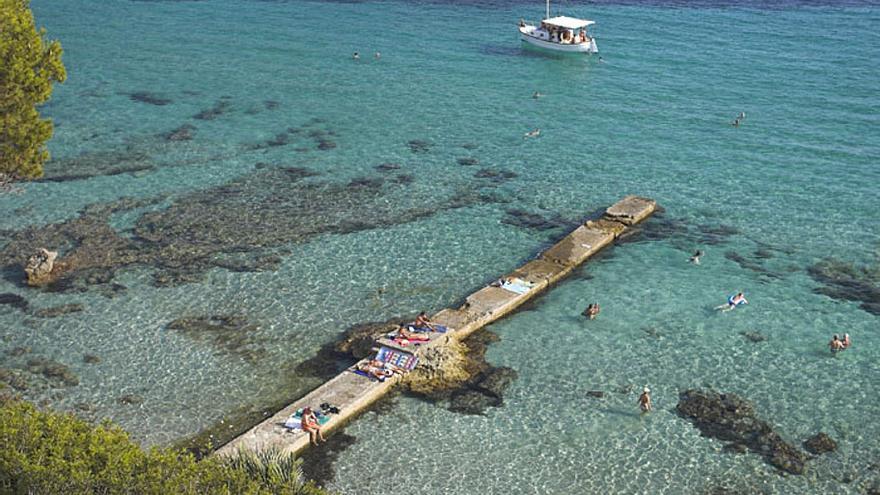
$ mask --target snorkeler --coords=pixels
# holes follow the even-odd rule
[[[741,291],[735,295],[729,297],[727,303],[716,307],[715,309],[724,312],[730,311],[740,305],[749,303],[748,302]]]

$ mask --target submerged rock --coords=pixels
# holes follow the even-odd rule
[[[265,349],[258,344],[262,341],[255,336],[259,328],[257,325],[249,323],[246,318],[238,315],[212,315],[210,316],[186,317],[174,320],[167,325],[168,329],[178,331],[196,340],[208,342],[220,351],[226,354],[239,356],[249,362],[254,363],[265,353]]]
[[[0,383],[4,383],[10,387],[18,391],[25,391],[29,389],[28,381],[21,370],[14,370],[0,367]]]
[[[414,139],[416,140],[411,140],[407,143],[410,149],[414,153],[427,153],[432,148],[432,143],[422,140]]]
[[[193,134],[196,129],[195,127],[189,124],[184,124],[179,127],[163,135],[167,141],[175,142],[182,141],[187,141],[192,140],[194,136]]]
[[[605,395],[603,391],[588,391],[587,394],[588,396],[596,398],[604,398],[604,394]]]
[[[16,294],[10,293],[2,293],[0,296],[0,305],[7,305],[12,307],[23,311],[27,310],[29,304],[27,300],[23,297]]]
[[[500,183],[519,176],[515,172],[498,169],[492,169],[484,168],[475,173],[474,177],[476,178],[489,179],[491,182]]]
[[[756,343],[762,342],[767,340],[767,337],[759,332],[753,331],[744,331],[739,333],[750,341]]]
[[[462,157],[457,159],[457,163],[460,165],[465,166],[473,166],[479,164],[479,160],[473,157]]]
[[[45,175],[39,180],[49,182],[63,182],[81,180],[99,176],[114,176],[128,173],[132,174],[148,172],[156,168],[148,153],[142,147],[130,145],[122,148],[105,151],[88,151],[74,157],[62,158],[52,158],[44,167]]]
[[[837,443],[829,436],[823,432],[819,432],[805,441],[803,444],[806,450],[811,453],[818,455],[837,450]]]
[[[402,167],[398,164],[394,163],[383,163],[381,164],[376,166],[375,169],[381,171],[386,171],[397,170],[401,168]]]
[[[52,318],[68,314],[80,312],[84,311],[84,305],[77,303],[71,303],[73,304],[68,304],[51,307],[38,310],[32,313],[33,316],[41,318]]]
[[[690,389],[681,393],[676,410],[680,416],[692,422],[700,431],[702,435],[724,441],[747,446],[751,451],[762,455],[765,461],[780,470],[792,474],[803,474],[805,466],[805,455],[774,432],[769,424],[757,418],[752,404],[734,394],[721,394]]]
[[[90,354],[85,354],[83,357],[83,361],[88,364],[97,364],[101,362],[102,361],[100,357],[96,355]]]
[[[31,347],[27,346],[19,346],[7,351],[7,354],[13,357],[17,357],[31,352]]]
[[[172,103],[172,100],[147,91],[138,91],[127,94],[132,101],[145,103],[157,106],[164,106]]]
[[[138,405],[144,403],[144,398],[137,394],[127,394],[117,398],[116,402],[123,405]]]
[[[195,119],[202,120],[213,120],[225,114],[232,105],[227,100],[229,98],[222,98],[216,102],[213,107],[201,111],[192,117]]]
[[[813,291],[839,300],[851,301],[860,303],[860,308],[872,314],[880,316],[880,265],[870,266],[859,266],[853,263],[832,258],[828,258],[818,262],[807,269],[808,274],[817,282],[824,286],[817,288]]]
[[[561,228],[566,228],[573,227],[577,222],[567,221],[558,214],[548,217],[517,208],[510,208],[505,210],[506,216],[502,219],[501,223],[517,227],[538,230],[540,231]]]
[[[27,360],[27,368],[30,373],[42,375],[49,380],[51,386],[56,387],[67,387],[79,385],[79,378],[72,372],[68,366],[61,363],[44,357],[39,356]]]

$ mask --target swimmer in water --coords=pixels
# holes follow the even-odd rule
[[[359,60],[360,58],[359,52],[355,51],[352,58],[355,60]]]
[[[689,259],[690,262],[694,264],[699,265],[700,263],[700,259],[704,254],[704,252],[700,250],[697,250]]]
[[[545,95],[537,91],[535,91],[532,96],[532,98],[537,99],[544,96]]]
[[[533,130],[528,132],[524,135],[524,139],[526,138],[539,137],[541,132],[539,128],[537,128]]]
[[[653,407],[650,394],[650,390],[646,385],[643,390],[638,399],[638,403],[641,410],[643,414],[652,411]]]
[[[381,53],[378,51],[376,51],[374,56],[377,60],[381,58]]]
[[[748,302],[744,296],[745,295],[741,292],[737,294],[729,297],[727,303],[719,306],[714,309],[723,311],[721,312],[726,312],[732,310],[738,306],[742,304],[748,304]]]

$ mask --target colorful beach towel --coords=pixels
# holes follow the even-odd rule
[[[408,371],[413,369],[418,364],[418,358],[412,354],[382,346],[377,353],[376,358],[378,360]]]

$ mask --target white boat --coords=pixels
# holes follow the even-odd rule
[[[549,0],[546,2],[546,15],[539,25],[528,24],[524,20],[520,20],[519,25],[522,40],[536,46],[554,51],[584,53],[598,53],[596,39],[588,33],[588,27],[596,23],[594,21],[563,16],[550,17],[550,9]]]

